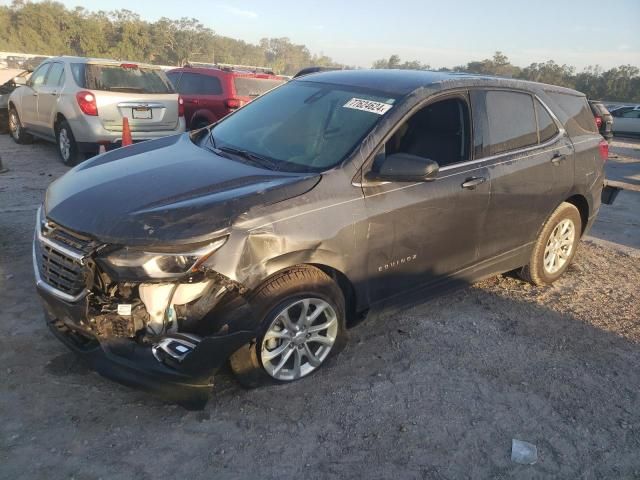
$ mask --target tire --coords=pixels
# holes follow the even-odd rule
[[[8,123],[9,132],[12,138],[16,143],[21,144],[28,144],[33,141],[33,137],[25,131],[22,125],[18,114],[15,108],[11,107],[9,110]]]
[[[333,279],[319,269],[309,266],[300,266],[287,270],[271,278],[255,292],[250,301],[256,317],[261,319],[255,341],[242,347],[230,357],[231,368],[239,382],[245,387],[252,388],[262,385],[284,383],[300,379],[316,371],[343,348],[347,340],[344,297],[341,290]],[[300,324],[304,308],[307,320],[312,319],[308,325]],[[290,319],[287,323],[284,312],[288,313]],[[317,342],[312,339],[322,340]]]
[[[575,255],[582,231],[582,220],[578,209],[570,203],[564,202],[550,215],[536,241],[528,264],[523,267],[520,272],[521,278],[536,285],[548,285],[554,282],[565,272]]]
[[[61,120],[57,125],[55,130],[57,150],[64,165],[73,166],[79,163],[85,159],[79,150],[72,131],[66,120]]]

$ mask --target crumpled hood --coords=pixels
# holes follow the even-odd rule
[[[314,187],[321,177],[316,174],[293,174],[267,170],[219,156],[192,143],[188,133],[140,143],[104,154],[79,165],[52,184],[46,193],[45,212],[48,219],[72,230],[92,236],[104,242],[133,245],[174,244],[203,239],[230,226],[234,219],[254,206],[271,204],[300,195]]]

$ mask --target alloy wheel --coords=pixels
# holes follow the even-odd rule
[[[295,380],[305,376],[317,369],[328,356],[335,342],[338,332],[338,319],[335,311],[329,303],[319,298],[305,298],[293,302],[285,306],[274,318],[262,341],[261,352],[261,358],[264,369],[272,377],[278,380],[287,381]]]
[[[9,129],[12,136],[17,141],[20,137],[20,123],[18,118],[16,112],[12,110],[10,113],[9,118]]]
[[[544,256],[544,269],[549,274],[555,274],[566,264],[572,253],[575,236],[575,225],[571,219],[564,219],[556,225],[548,239],[545,247]]]
[[[65,162],[69,160],[71,148],[71,144],[68,133],[66,128],[62,127],[60,130],[58,135],[59,139],[58,141],[59,145],[60,152],[62,157]]]

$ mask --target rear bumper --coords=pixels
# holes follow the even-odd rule
[[[152,351],[152,346],[140,344],[130,339],[113,339],[99,341],[83,330],[79,322],[86,312],[86,299],[73,303],[67,303],[39,287],[38,292],[43,303],[47,326],[58,339],[87,362],[92,368],[105,377],[123,384],[152,392],[171,402],[175,402],[189,409],[199,409],[205,405],[212,391],[214,374],[222,367],[231,354],[254,337],[254,333],[249,331],[239,331],[221,336],[205,337],[191,353],[179,364],[168,365],[157,360]]]
[[[72,131],[77,142],[82,145],[90,144],[95,146],[100,144],[111,145],[122,141],[122,131],[113,131],[105,129],[98,117],[79,116],[75,118],[68,119]],[[171,135],[179,134],[185,132],[185,121],[184,117],[180,117],[178,123],[175,128],[168,130],[140,131],[133,130],[131,134],[133,141],[140,141],[160,138]]]

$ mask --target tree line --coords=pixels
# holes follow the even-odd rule
[[[310,65],[346,68],[325,55],[312,54],[305,45],[295,44],[287,38],[264,38],[257,44],[219,35],[193,18],[170,19],[162,18],[153,22],[144,20],[137,14],[128,10],[94,12],[81,7],[69,9],[59,2],[49,1],[34,3],[24,0],[14,0],[12,4],[0,7],[0,50],[49,55],[72,55],[110,58],[153,63],[161,65],[182,65],[189,61],[194,61],[266,66],[278,73],[291,75]],[[439,67],[439,71],[458,71],[505,76],[566,86],[585,92],[589,97],[617,101],[640,102],[640,72],[636,66],[624,65],[606,70],[597,66],[589,67],[578,73],[573,66],[555,64],[552,60],[542,63],[533,63],[523,68],[513,65],[503,53],[497,51],[493,58],[472,62],[449,69]],[[393,56],[373,62],[373,68],[432,69],[429,65],[416,61],[402,61],[398,55]]]
[[[10,6],[0,6],[0,50],[49,55],[71,55],[110,58],[176,66],[184,64],[189,61],[228,63],[272,67],[277,73],[292,74],[310,65],[329,66],[338,65],[327,56],[312,54],[306,46],[292,43],[288,38],[263,38],[258,45],[219,35],[193,18],[182,18],[178,20],[163,18],[153,22],[145,21],[137,14],[128,10],[93,12],[81,7],[69,10],[61,3],[50,1],[36,3],[20,0],[14,0]]]
[[[623,65],[606,70],[598,66],[590,66],[577,73],[575,68],[566,64],[560,65],[551,60],[541,63],[532,63],[528,66],[523,68],[511,64],[507,56],[498,51],[491,58],[480,61],[474,61],[448,69],[439,67],[438,71],[456,71],[490,75],[494,75],[527,80],[563,86],[575,89],[585,93],[589,98],[613,101],[632,102],[640,102],[640,68],[630,65]],[[386,69],[403,69],[434,70],[430,65],[415,61],[402,61],[399,55],[392,55],[387,59],[381,59],[374,62],[372,67]]]

